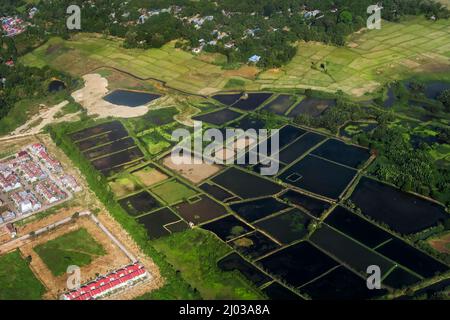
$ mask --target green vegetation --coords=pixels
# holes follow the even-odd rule
[[[216,238],[212,234],[200,229],[193,229],[182,233],[178,233],[161,239],[155,240],[153,244],[157,250],[164,254],[169,262],[182,274],[183,278],[193,286],[201,295],[205,299],[229,299],[233,300],[250,299],[263,299],[262,294],[241,276],[236,276],[235,272],[222,272],[217,265],[217,261],[225,255],[231,252],[231,248]]]
[[[166,262],[165,257],[155,250],[148,238],[146,230],[134,218],[130,217],[116,201],[113,193],[105,186],[108,182],[91,164],[79,151],[67,135],[67,134],[87,127],[96,124],[91,118],[84,121],[54,125],[47,128],[52,138],[55,142],[66,154],[81,171],[91,189],[105,206],[109,212],[122,226],[140,247],[158,266],[161,274],[165,281],[164,286],[141,297],[143,299],[167,299],[171,300],[188,299],[197,299],[201,298],[198,292],[182,279],[180,275],[176,273],[172,266]]]
[[[372,30],[353,35],[349,39],[350,46],[340,47],[309,42],[299,44],[297,53],[291,62],[280,69],[263,71],[253,82],[253,77],[243,73],[242,77],[248,80],[244,88],[255,90],[274,88],[280,89],[311,88],[318,90],[333,91],[341,90],[351,95],[360,96],[367,92],[378,88],[382,85],[396,79],[406,78],[417,72],[427,71],[429,65],[441,65],[440,70],[448,70],[447,44],[450,42],[449,35],[445,30],[448,22],[444,20],[433,22],[418,18],[409,18],[399,23],[383,22],[382,30]],[[108,66],[124,70],[142,78],[156,78],[167,82],[169,86],[190,92],[198,93],[207,88],[221,89],[236,75],[230,76],[218,66],[204,61],[188,52],[178,51],[171,42],[157,49],[138,50],[134,49],[123,49],[121,40],[111,40],[88,34],[78,34],[69,41],[65,41],[60,38],[53,38],[44,45],[21,58],[26,65],[41,67],[47,65],[79,75],[89,72],[95,67]],[[313,67],[326,62],[326,69]],[[428,53],[433,53],[433,57],[429,57]]]
[[[78,230],[68,233],[46,243],[37,246],[33,249],[40,257],[55,276],[63,275],[66,271],[69,265],[85,266],[90,264],[94,258],[107,254],[102,246],[95,241],[86,229],[78,229]]]
[[[71,114],[84,110],[81,106],[81,105],[73,101],[71,101],[71,102],[60,109],[62,110],[55,114],[55,118],[60,118],[68,114]]]
[[[169,124],[175,121],[173,117],[179,113],[175,107],[166,108],[151,110],[143,116],[136,119],[128,119],[127,122],[135,133],[139,133],[149,129],[152,129]]]
[[[109,183],[109,186],[116,196],[118,198],[125,196],[138,190],[139,188],[135,178],[130,174],[128,173],[120,173],[119,175],[114,178],[114,180]]]
[[[152,192],[169,204],[173,204],[182,200],[185,200],[195,195],[197,193],[190,188],[176,181],[177,180],[171,180],[173,181],[168,181],[161,184],[151,189]]]
[[[16,251],[0,256],[0,300],[39,300],[45,292],[45,288],[32,272],[28,264],[27,260],[22,258],[19,251],[17,249]]]

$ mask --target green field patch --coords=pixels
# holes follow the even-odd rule
[[[45,292],[45,288],[42,284],[36,277],[31,270],[26,259],[22,258],[19,251],[17,249],[16,251],[0,256],[0,300],[39,300]]]
[[[175,180],[171,180],[163,183],[151,189],[153,193],[169,204],[173,204],[187,199],[193,196],[197,193],[196,191]]]
[[[60,276],[66,273],[67,267],[71,265],[76,265],[80,267],[88,265],[97,257],[105,255],[107,253],[100,244],[96,242],[86,229],[82,228],[66,234],[35,247],[34,250],[47,266],[54,276]]]
[[[181,233],[177,233],[151,242],[157,250],[163,254],[174,268],[180,271],[184,278],[190,285],[198,290],[204,300],[210,300],[223,299],[228,300],[241,300],[264,299],[263,295],[241,275],[237,271],[233,272],[225,272],[219,269],[217,262],[220,258],[231,252],[231,248],[211,234],[201,229],[193,229]]]
[[[140,188],[138,184],[136,182],[132,177],[132,176],[126,173],[122,173],[112,181],[108,184],[113,192],[117,198],[120,198],[127,195],[135,192],[139,190]]]

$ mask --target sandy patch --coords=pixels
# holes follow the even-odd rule
[[[144,169],[133,173],[133,175],[139,179],[145,186],[150,186],[162,181],[167,180],[168,176],[156,169],[150,168],[152,169]]]
[[[430,246],[434,248],[436,250],[441,253],[450,253],[450,233],[447,234],[439,238],[435,238],[430,240],[429,241]]]
[[[87,115],[97,115],[102,118],[105,117],[114,117],[129,118],[141,116],[148,112],[148,106],[131,107],[115,105],[102,99],[108,92],[108,80],[100,75],[98,74],[88,74],[82,77],[85,81],[85,87],[72,93],[72,97],[87,110]]]
[[[257,67],[251,66],[242,66],[242,67],[236,70],[227,70],[224,74],[225,77],[235,77],[237,76],[249,79],[254,79],[260,71]]]
[[[221,167],[217,165],[204,163],[198,164],[193,164],[191,160],[191,164],[176,164],[172,161],[179,162],[183,161],[186,162],[190,161],[191,157],[188,155],[182,155],[176,156],[172,160],[172,154],[163,159],[163,164],[167,167],[178,173],[185,178],[190,181],[196,184],[206,179],[220,171]]]

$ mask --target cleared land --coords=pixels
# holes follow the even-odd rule
[[[246,90],[261,90],[267,88],[304,88],[308,87],[320,90],[335,91],[339,89],[358,97],[368,91],[372,91],[388,81],[405,78],[419,72],[444,72],[450,70],[450,26],[448,20],[431,21],[418,17],[407,19],[400,23],[383,22],[381,30],[366,31],[350,36],[347,47],[337,47],[314,43],[299,43],[298,53],[291,62],[281,69],[269,70],[258,75],[254,81],[254,73],[245,72],[245,67],[232,73],[189,53],[174,48],[174,43],[167,44],[160,49],[140,50],[136,49],[128,50],[121,47],[122,39],[107,39],[91,34],[79,34],[69,41],[65,41],[59,38],[53,38],[44,45],[23,57],[22,61],[29,65],[41,67],[47,65],[67,71],[77,75],[82,75],[102,66],[114,67],[128,72],[140,78],[154,78],[167,82],[168,86],[194,93],[209,94],[223,89],[230,79],[239,75],[248,79],[245,85]],[[326,72],[320,71],[312,66],[326,63]]]
[[[102,246],[95,241],[86,229],[78,229],[48,242],[37,246],[34,249],[55,276],[59,276],[65,273],[69,265],[75,265],[82,266],[89,265],[95,257],[102,256],[106,253]]]
[[[204,162],[199,164],[189,163],[187,162],[192,162],[190,156],[183,155],[183,156],[172,157],[172,154],[163,159],[163,164],[167,167],[175,171],[190,181],[196,184],[212,176],[221,170],[220,166],[213,164],[209,164]],[[177,164],[177,162],[182,162],[183,160],[187,164]]]

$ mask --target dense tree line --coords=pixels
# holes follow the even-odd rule
[[[189,49],[197,47],[201,38],[208,42],[216,39],[215,29],[227,34],[215,44],[205,46],[204,50],[223,53],[227,57],[230,64],[237,62],[246,62],[251,55],[258,55],[262,57],[258,65],[263,68],[278,67],[287,62],[296,54],[295,42],[299,40],[323,42],[342,46],[350,33],[365,27],[368,16],[367,7],[373,4],[373,0],[344,0],[334,1],[300,0],[225,0],[218,2],[207,0],[192,1],[188,0],[132,0],[125,2],[118,0],[99,0],[95,1],[75,0],[52,0],[40,2],[38,6],[39,11],[33,19],[33,24],[37,27],[29,28],[28,37],[43,38],[53,35],[68,37],[70,33],[65,26],[67,14],[66,9],[69,5],[76,4],[82,8],[82,32],[96,32],[125,38],[126,47],[137,47],[150,48],[159,47],[171,40],[181,39],[180,46]],[[439,3],[426,0],[385,0],[383,4],[382,17],[387,20],[398,21],[405,15],[424,15],[437,18],[448,18],[449,12]],[[176,5],[182,11],[175,13],[164,13],[150,17],[141,24],[136,23],[142,13],[149,10],[170,8]],[[204,22],[198,30],[183,18],[196,16],[200,17],[213,16],[214,20]],[[33,4],[23,4],[21,0],[8,0],[0,8],[4,7],[5,12],[10,11],[11,4],[29,9]],[[303,13],[311,10],[321,10],[315,17],[305,17]],[[249,30],[255,31],[250,36],[244,33]],[[234,48],[225,45],[234,42]],[[24,43],[35,43],[29,39]]]

